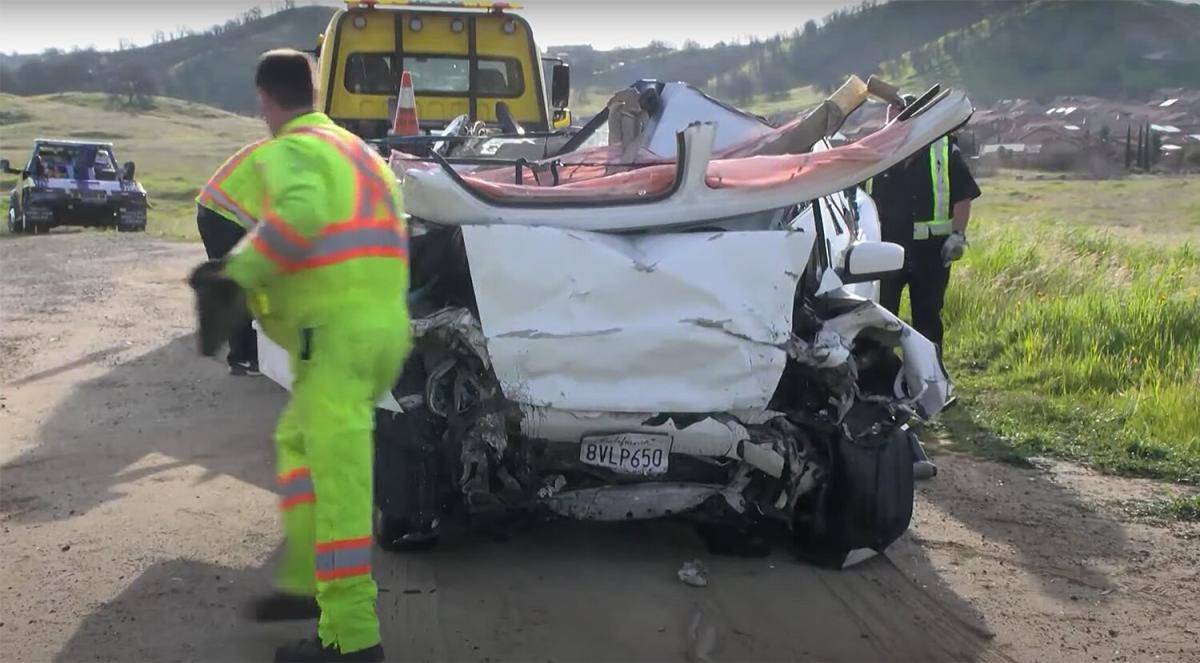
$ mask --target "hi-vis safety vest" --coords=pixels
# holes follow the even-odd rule
[[[913,240],[919,240],[950,235],[952,231],[951,215],[949,199],[949,170],[950,143],[947,135],[932,143],[930,150],[930,171],[933,199],[933,219],[914,223]],[[872,194],[873,178],[867,180],[865,187],[867,193]]]
[[[248,231],[258,222],[258,210],[262,194],[251,156],[268,139],[263,139],[247,145],[241,148],[221,165],[201,190],[196,200],[197,204],[209,209],[236,223]]]
[[[298,331],[334,321],[349,324],[351,316],[360,321],[374,320],[390,328],[407,329],[408,244],[399,186],[386,163],[364,141],[332,123],[323,113],[309,113],[286,124],[278,137],[260,146],[254,158],[262,193],[259,221],[244,243],[228,259],[225,272],[249,292],[250,308],[270,338],[292,352]]]

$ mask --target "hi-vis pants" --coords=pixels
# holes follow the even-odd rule
[[[301,331],[300,349],[291,358],[294,380],[292,395],[278,423],[275,435],[282,516],[286,539],[285,554],[277,581],[280,591],[316,597],[321,610],[318,633],[322,643],[348,653],[374,646],[381,641],[375,606],[378,589],[371,575],[372,519],[373,500],[372,485],[374,406],[378,397],[393,386],[408,352],[407,320],[386,320],[387,324],[344,324]]]

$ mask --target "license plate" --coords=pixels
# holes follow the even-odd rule
[[[670,436],[641,434],[619,434],[587,437],[582,440],[580,450],[580,461],[586,464],[609,469],[620,473],[649,476],[667,473],[671,440]]]

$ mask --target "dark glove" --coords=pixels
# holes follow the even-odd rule
[[[245,293],[238,284],[223,273],[224,261],[211,259],[194,269],[189,279],[189,285],[195,290],[201,355],[212,356],[231,338],[236,328],[244,321],[246,314]]]

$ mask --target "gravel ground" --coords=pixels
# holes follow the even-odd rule
[[[1114,661],[1199,659],[1200,527],[1137,522],[1122,514],[1117,501],[1157,495],[1162,487],[1152,482],[1109,478],[1057,463],[1027,469],[940,453],[941,476],[921,486],[914,527],[885,555],[840,573],[812,569],[779,552],[766,559],[711,558],[689,528],[672,523],[601,526],[583,523],[546,523],[502,543],[462,532],[431,553],[403,556],[376,552],[386,649],[393,660],[931,660]],[[230,378],[221,362],[196,355],[191,297],[182,279],[203,256],[200,246],[126,235],[62,232],[40,237],[0,237],[0,556],[0,588],[0,660],[268,660],[276,643],[311,634],[308,624],[261,627],[241,620],[239,607],[268,584],[280,541],[271,486],[271,427],[287,395],[265,379]],[[710,571],[708,587],[689,587],[675,577],[681,563],[700,558]]]

